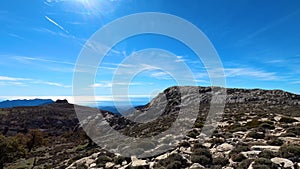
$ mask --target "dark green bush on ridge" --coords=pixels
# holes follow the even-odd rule
[[[279,151],[279,155],[283,158],[285,158],[289,159],[294,162],[300,162],[300,146],[298,145],[285,145],[281,147]]]
[[[279,122],[288,123],[298,122],[299,121],[293,118],[287,117],[282,117],[279,121]]]
[[[263,158],[259,158],[254,160],[253,169],[278,169],[278,165],[277,165],[270,160],[270,159]]]

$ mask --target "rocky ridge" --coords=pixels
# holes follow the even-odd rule
[[[134,114],[139,115],[150,109],[159,110],[160,116],[156,119],[145,123],[133,122],[123,117],[106,112],[101,112],[112,127],[126,135],[138,138],[154,136],[168,129],[177,117],[180,109],[181,103],[185,104],[194,101],[196,96],[190,95],[182,96],[180,91],[197,90],[199,106],[198,116],[193,127],[181,141],[176,143],[174,148],[162,154],[155,156],[144,158],[138,158],[134,156],[128,157],[123,157],[117,154],[111,153],[98,147],[91,148],[85,147],[76,152],[80,154],[79,157],[67,158],[56,161],[56,164],[49,162],[52,159],[44,157],[39,157],[36,159],[45,159],[40,161],[36,167],[49,165],[53,168],[166,168],[222,168],[226,169],[241,168],[251,169],[262,168],[292,168],[296,169],[300,167],[300,96],[279,90],[243,89],[227,89],[226,103],[222,119],[218,122],[218,126],[211,136],[200,134],[209,110],[209,106],[214,90],[209,87],[170,87],[160,94],[144,107],[140,107]],[[73,151],[75,145],[68,147],[55,153],[64,153]],[[166,102],[163,110],[158,108],[163,102]],[[76,127],[75,122],[70,126]],[[133,116],[134,119],[139,116]]]

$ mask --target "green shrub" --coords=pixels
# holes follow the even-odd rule
[[[218,158],[214,158],[213,161],[213,165],[227,166],[225,165],[229,164],[229,160],[226,158],[220,157],[216,157]]]
[[[24,147],[24,145],[20,144],[20,140],[18,140],[18,137],[6,137],[1,134],[0,135],[0,166],[4,164],[5,163],[13,162],[15,160],[26,156],[26,151]]]
[[[300,162],[300,146],[298,145],[284,145],[286,146],[282,146],[279,151],[280,156],[284,158],[287,158],[294,162]]]
[[[195,149],[192,154],[197,155],[203,155],[209,158],[212,158],[212,156],[209,150],[210,149],[204,148],[198,148],[200,149]]]
[[[300,127],[292,127],[287,129],[287,133],[292,133],[296,135],[300,136]]]
[[[244,160],[238,164],[237,168],[240,169],[248,169],[248,168],[250,165],[254,160],[255,159],[246,159]]]
[[[88,168],[85,164],[81,163],[82,164],[77,164],[76,167],[76,169],[88,169]]]
[[[276,138],[271,138],[271,139],[267,141],[267,144],[274,146],[280,146],[284,144],[284,141],[275,137]]]
[[[126,158],[122,156],[116,156],[114,159],[114,163],[118,164],[122,164],[123,161],[125,161],[129,162],[130,160],[130,158],[126,157],[128,158]]]
[[[217,145],[221,144],[225,142],[225,140],[220,138],[214,138],[209,141],[209,142],[213,144],[217,144]]]
[[[197,119],[195,123],[194,124],[194,128],[203,128],[205,120],[205,119],[201,121]]]
[[[248,133],[247,136],[248,137],[256,139],[264,139],[265,135],[263,133],[259,133],[255,131],[252,131]]]
[[[240,162],[246,159],[246,158],[243,154],[239,153],[239,154],[232,155],[231,159],[235,162]]]
[[[274,124],[264,123],[260,124],[259,127],[266,129],[270,129],[271,130],[275,129],[275,128]]]
[[[102,154],[103,155],[98,156],[98,159],[96,161],[97,167],[105,167],[105,165],[107,162],[111,162],[113,160],[111,158],[107,156]]]
[[[264,150],[258,154],[258,157],[263,158],[270,159],[278,156],[278,153],[268,150]]]
[[[236,155],[242,152],[249,151],[250,150],[249,146],[244,144],[239,144],[241,145],[237,145],[229,154],[230,158],[231,157],[234,155]]]
[[[172,154],[170,155],[165,159],[158,161],[157,164],[155,164],[154,168],[160,168],[164,167],[172,169],[173,168],[184,168],[187,164],[187,160],[182,157],[181,155],[177,154]]]
[[[186,135],[189,137],[196,139],[199,134],[197,130],[193,130],[191,131]]]
[[[259,159],[255,159],[255,161],[253,165],[253,169],[276,169],[279,167],[270,160],[265,158],[257,158]]]
[[[295,137],[297,136],[293,133],[292,133],[286,132],[288,133],[283,133],[279,136],[282,137]]]
[[[195,155],[195,154],[193,155],[192,153],[191,157],[191,161],[194,163],[198,163],[205,166],[209,165],[213,162],[212,161],[211,159],[204,155]]]
[[[263,122],[257,120],[259,119],[254,119],[251,121],[246,123],[245,126],[247,129],[257,128],[257,127],[263,123]]]
[[[298,122],[299,121],[293,118],[287,117],[282,117],[279,121],[279,122],[288,123]]]
[[[182,165],[180,161],[175,161],[173,162],[169,164],[168,164],[166,168],[169,169],[176,169],[181,168]]]
[[[181,147],[190,147],[190,143],[186,141],[182,141],[184,142],[180,142],[178,146]]]
[[[191,161],[195,163],[198,163],[202,165],[208,165],[212,164],[212,156],[209,149],[203,146],[199,143],[195,143],[192,149]]]
[[[207,148],[200,143],[195,143],[192,147],[192,151],[199,149],[205,149]]]

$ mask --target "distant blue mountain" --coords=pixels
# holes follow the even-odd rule
[[[128,109],[124,107],[125,108],[120,108],[121,113],[120,111],[119,113],[119,110],[114,106],[100,106],[99,109],[108,111],[115,114],[122,114],[123,112],[128,110]]]
[[[17,107],[21,107],[26,106],[24,107],[33,106],[37,106],[49,104],[54,103],[54,101],[50,99],[35,99],[31,100],[8,100],[1,102],[0,103],[0,108],[8,108]]]
[[[145,106],[143,105],[137,105],[139,106],[134,106],[134,108],[131,107],[125,106],[123,106],[119,107],[119,111],[115,106],[99,106],[100,111],[101,110],[105,110],[108,111],[112,113],[122,115],[120,114],[125,114],[129,113],[135,108],[141,108]]]

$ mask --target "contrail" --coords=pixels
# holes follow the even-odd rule
[[[67,33],[68,34],[70,33],[61,26],[53,20],[47,16],[45,16],[46,19],[53,24],[59,28],[63,31]]]

